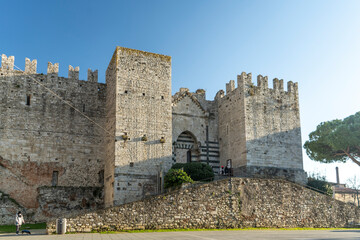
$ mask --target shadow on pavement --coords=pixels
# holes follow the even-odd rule
[[[5,237],[14,237],[29,236],[46,235],[46,229],[33,229],[35,230],[30,230],[31,232],[31,234],[27,234],[23,233],[25,234],[20,233],[19,235],[16,235],[14,231],[14,233],[0,233],[0,238]]]
[[[356,232],[360,233],[360,229],[358,230],[354,230],[356,229],[352,230],[334,230],[331,232]]]

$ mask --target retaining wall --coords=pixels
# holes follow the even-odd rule
[[[67,232],[82,232],[116,230],[151,229],[205,228],[231,228],[254,227],[282,227],[286,228],[299,227],[344,227],[360,223],[360,208],[341,202],[298,185],[282,180],[239,178],[232,178],[230,181],[226,179],[178,190],[178,191],[149,198],[143,200],[74,217],[68,217]],[[49,233],[55,232],[55,222],[49,222],[47,226]]]

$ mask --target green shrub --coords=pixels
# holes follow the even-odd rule
[[[330,184],[326,181],[325,177],[313,174],[312,176],[308,177],[308,181],[307,186],[309,186],[319,192],[325,194],[329,196],[332,196],[333,192],[331,184]]]
[[[170,169],[167,174],[166,174],[164,179],[165,183],[165,188],[167,188],[179,186],[183,183],[193,183],[193,180],[187,174],[187,173],[180,169]]]
[[[212,167],[206,164],[205,164],[198,162],[192,162],[188,163],[177,163],[172,166],[172,169],[182,169],[195,181],[209,181],[213,180],[214,176],[214,173]]]

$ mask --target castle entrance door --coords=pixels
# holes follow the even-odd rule
[[[174,145],[174,156],[176,163],[184,163],[196,161],[200,160],[200,154],[199,147],[197,141],[195,137],[191,132],[187,131],[181,133],[177,139],[177,140]]]

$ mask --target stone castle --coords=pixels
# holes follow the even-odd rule
[[[171,57],[117,46],[106,72],[106,84],[98,83],[98,72],[89,70],[87,81],[79,80],[79,68],[70,66],[68,78],[58,76],[59,64],[48,63],[47,74],[37,73],[37,61],[25,59],[25,71],[14,70],[14,57],[2,55],[0,74],[0,191],[14,199],[18,204],[26,209],[38,209],[41,216],[52,217],[54,208],[52,196],[56,196],[61,206],[78,203],[84,208],[97,207],[102,200],[105,207],[131,202],[162,191],[164,176],[174,163],[197,161],[211,165],[217,174],[221,166],[228,166],[234,176],[273,178],[277,177],[300,183],[306,182],[306,175],[303,169],[301,135],[297,83],[289,82],[285,92],[283,80],[273,79],[273,88],[268,88],[268,77],[257,76],[257,85],[252,84],[252,75],[243,73],[237,77],[237,83],[233,80],[226,84],[226,92],[220,90],[212,101],[206,100],[205,91],[200,89],[193,93],[184,87],[171,96]]]

